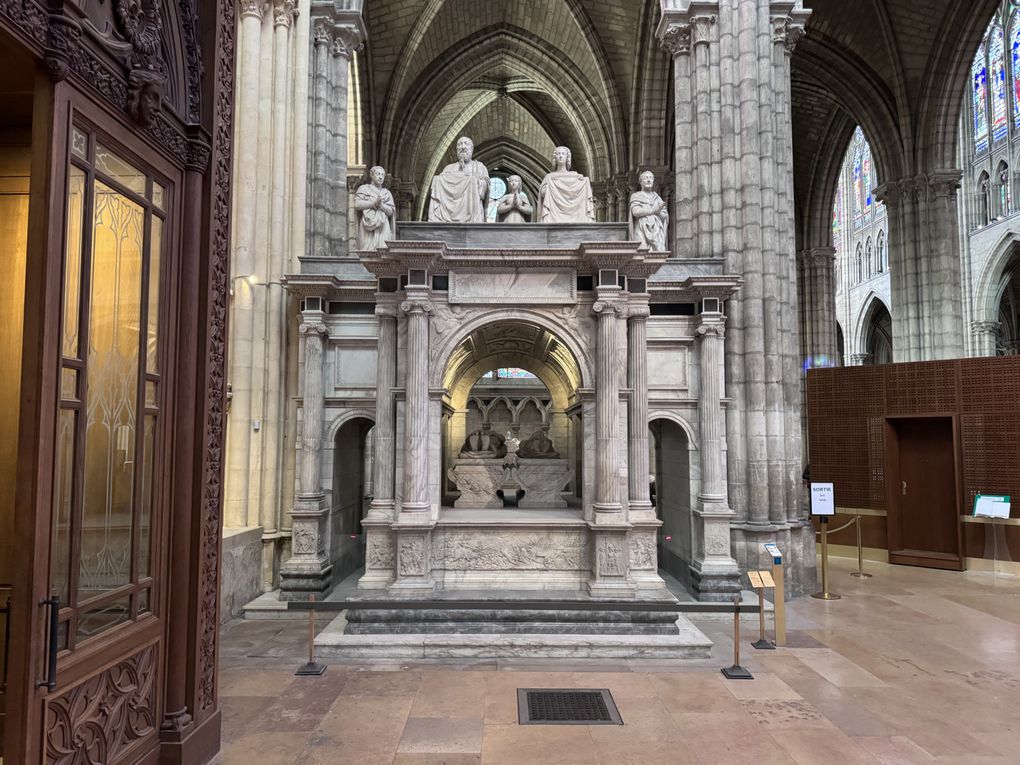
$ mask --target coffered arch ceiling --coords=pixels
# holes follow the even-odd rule
[[[366,64],[372,80],[361,95],[372,115],[366,122],[374,132],[368,150],[401,181],[414,183],[421,197],[433,173],[454,159],[453,145],[460,134],[470,135],[477,147],[486,146],[484,163],[517,171],[529,185],[550,169],[550,148],[562,144],[572,148],[575,167],[597,182],[634,169],[631,165],[640,156],[667,156],[665,147],[638,153],[633,144],[635,136],[666,136],[661,128],[648,130],[631,123],[649,113],[665,121],[670,59],[654,45],[654,29],[659,17],[659,0],[484,0],[380,0],[366,4],[365,16],[369,32]],[[647,77],[648,63],[657,76]]]

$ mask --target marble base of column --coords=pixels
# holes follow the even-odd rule
[[[363,520],[363,524],[368,521],[377,522],[385,522],[387,525],[395,519],[396,511],[395,501],[392,499],[373,499],[370,503],[368,512]]]
[[[730,525],[736,514],[727,506],[725,498],[701,495],[698,499],[700,505],[694,512],[694,544],[693,559],[690,569],[692,594],[700,601],[727,602],[742,589],[740,569],[731,552]]]
[[[613,529],[592,529],[591,537],[592,551],[592,576],[586,587],[588,592],[592,597],[603,598],[620,598],[633,597],[636,593],[636,586],[630,576],[630,555],[628,549],[628,539],[629,527],[619,526]]]
[[[436,587],[431,570],[431,527],[398,527],[394,525],[393,529],[396,543],[396,577],[388,589],[392,591],[407,591],[430,592]]]
[[[319,597],[329,592],[333,586],[333,564],[328,560],[327,541],[329,508],[323,494],[299,496],[292,512],[292,555],[282,568],[280,577],[281,599],[292,601],[308,600],[311,595]]]
[[[668,592],[665,582],[658,573],[659,563],[657,553],[658,535],[662,522],[654,518],[650,521],[641,521],[633,522],[628,542],[629,548],[630,576],[640,596],[653,596]],[[633,504],[631,508],[633,514]]]
[[[657,526],[661,524],[656,515],[655,507],[650,501],[644,500],[637,500],[631,499],[629,503],[628,516],[629,521],[634,525],[652,522]]]
[[[395,536],[391,530],[389,521],[376,521],[366,517],[362,522],[366,535],[366,555],[365,572],[358,582],[359,589],[386,589],[395,579],[396,554],[394,546]]]

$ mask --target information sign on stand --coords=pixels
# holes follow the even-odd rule
[[[1011,510],[1011,497],[1002,495],[989,495],[975,494],[973,513],[974,517],[979,517],[1001,519],[1009,519]]]
[[[835,514],[834,488],[832,483],[824,483],[814,482],[810,484],[810,507],[812,515],[824,518],[836,515]]]
[[[838,600],[840,596],[828,591],[828,561],[827,538],[827,526],[829,518],[835,515],[835,504],[833,483],[813,482],[810,485],[810,501],[811,515],[820,517],[821,529],[821,550],[822,590],[811,597],[826,600]]]
[[[786,642],[785,629],[785,596],[783,560],[782,553],[774,543],[764,543],[765,552],[773,559],[772,572],[774,592],[773,600],[774,610],[775,643],[779,646],[785,646]]]

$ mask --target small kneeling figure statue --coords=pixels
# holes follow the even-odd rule
[[[509,192],[497,201],[497,221],[501,223],[526,223],[531,218],[533,210],[526,194],[522,188],[522,180],[518,175],[513,175],[508,178]]]

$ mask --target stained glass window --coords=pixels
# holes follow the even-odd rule
[[[1004,53],[1004,41],[1002,29],[997,26],[991,32],[989,46],[989,55],[992,125],[993,139],[997,141],[1003,139],[1006,135],[1008,127],[1008,111],[1006,73]]]
[[[987,68],[985,50],[983,43],[978,49],[972,68],[972,99],[974,126],[974,137],[977,151],[982,152],[988,150],[987,84]]]
[[[497,374],[500,379],[536,379],[536,376],[527,370],[519,368],[499,368]]]
[[[862,142],[858,140],[859,127],[855,134],[853,144],[853,163],[852,167],[853,179],[853,215],[855,228],[859,227],[863,224],[864,204],[863,181],[862,175],[864,159]]]
[[[863,162],[862,175],[863,179],[864,213],[864,218],[866,222],[870,218],[872,210],[872,193],[873,185],[871,167],[871,156],[870,147],[861,135],[860,140],[864,143],[863,152]]]
[[[1010,49],[1011,47],[1011,58],[1013,85],[1013,113],[1015,125],[1020,129],[1020,9],[1014,13],[1011,27],[1012,31]]]

